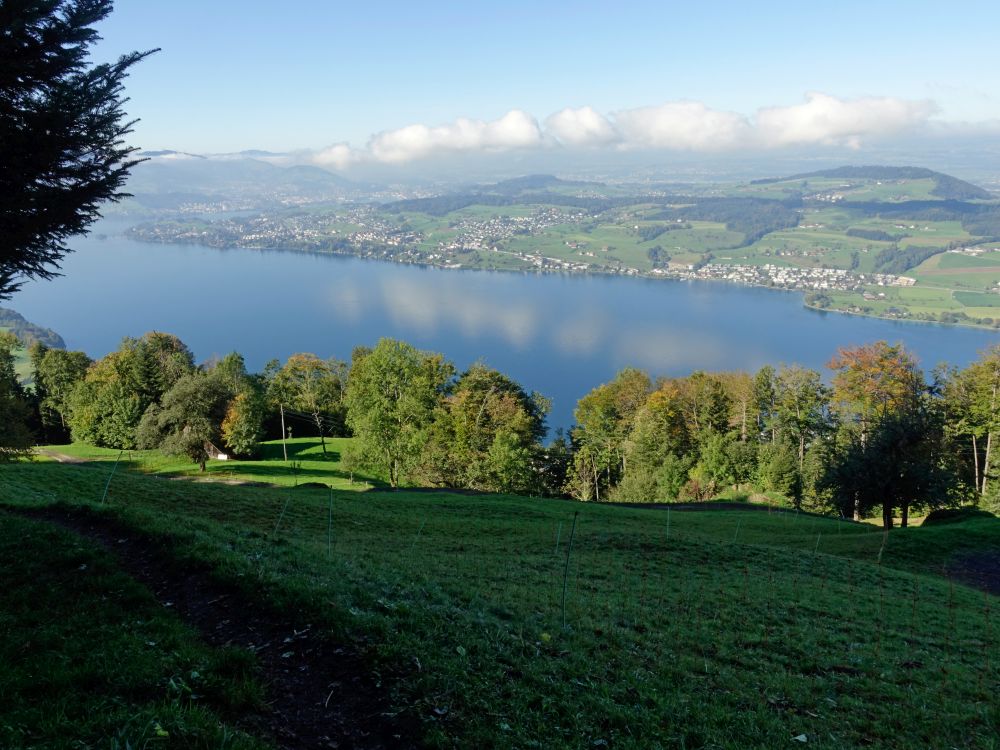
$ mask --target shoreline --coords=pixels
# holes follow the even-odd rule
[[[543,266],[520,268],[487,268],[432,261],[403,259],[392,257],[375,257],[358,253],[288,247],[257,247],[235,244],[218,246],[180,239],[165,241],[151,239],[132,233],[130,229],[120,234],[123,238],[152,245],[187,245],[204,247],[215,250],[237,250],[267,252],[283,252],[321,256],[326,255],[452,271],[464,271],[531,274],[537,275],[556,274],[568,276],[617,276],[651,280],[679,281],[701,283],[721,283],[749,288],[756,288],[779,292],[790,292],[802,295],[802,307],[815,312],[834,313],[883,320],[899,323],[914,323],[1000,332],[1000,327],[968,322],[947,322],[864,313],[837,308],[825,308],[810,304],[804,300],[807,293],[826,290],[782,287],[734,281],[730,279],[689,276],[690,272],[673,272],[655,273],[631,269],[621,271],[596,269],[580,270],[568,268],[551,268]]]

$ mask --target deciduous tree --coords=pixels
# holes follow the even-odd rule
[[[271,393],[279,399],[281,410],[291,409],[305,415],[313,424],[321,440],[322,450],[326,454],[325,435],[342,433],[345,423],[345,407],[346,367],[343,363],[333,359],[322,359],[312,353],[298,353],[291,355],[284,365],[273,373]]]
[[[488,491],[530,493],[537,484],[536,459],[540,459],[548,401],[537,394],[526,393],[520,385],[498,371],[477,363],[459,377],[450,393],[436,411],[425,455],[430,480],[448,485]]]
[[[346,392],[347,420],[357,440],[357,450],[353,459],[358,464],[385,474],[392,487],[397,487],[421,456],[435,412],[448,392],[454,372],[454,367],[439,356],[420,352],[407,343],[383,338],[371,351],[361,350],[352,361]]]
[[[224,418],[230,395],[222,380],[199,371],[195,371],[180,378],[163,396],[161,403],[151,405],[144,415],[138,428],[138,448],[159,448],[168,454],[187,456],[204,471],[208,457],[207,444],[216,442],[220,436],[220,426]]]
[[[34,386],[39,402],[39,406],[43,428],[58,427],[58,431],[67,433],[71,394],[78,383],[83,380],[92,361],[84,352],[50,348],[39,342],[31,347]]]
[[[948,377],[943,388],[946,408],[949,416],[949,430],[967,443],[971,462],[973,485],[980,500],[988,496],[995,458],[996,443],[1000,434],[1000,344],[981,352],[979,359],[963,370]]]
[[[194,368],[192,352],[175,336],[153,331],[140,338],[126,338],[118,350],[109,354],[91,366],[83,379],[75,386],[69,399],[69,425],[74,439],[100,446],[128,449],[136,448],[136,429],[143,414],[183,377],[191,373]]]

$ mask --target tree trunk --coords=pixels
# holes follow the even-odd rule
[[[206,463],[204,459],[202,459],[199,463],[200,471],[205,473],[206,469]]]
[[[852,515],[855,522],[861,522],[860,505],[860,500],[856,494],[854,498],[853,509],[853,513]]]
[[[987,488],[987,483],[990,467],[991,450],[993,433],[988,431],[987,443],[984,457],[982,473],[982,478],[981,495],[985,496]]]
[[[315,412],[313,415],[321,440],[322,451],[325,457],[327,452],[326,450],[323,426],[322,425],[322,420],[321,416],[319,412]]]
[[[988,428],[986,448],[983,465],[981,494],[985,496],[986,492],[993,433],[992,427],[993,421],[993,415],[995,414],[998,391],[998,379],[995,372],[994,382],[991,395],[990,408],[990,427]]]
[[[901,527],[904,528],[908,527],[908,522],[909,502],[904,502],[901,506]]]
[[[979,470],[978,448],[977,445],[976,435],[972,433],[972,449],[974,461],[974,486],[978,492],[981,485]]]
[[[892,513],[893,509],[890,503],[886,502],[883,505],[882,517],[883,515],[883,525],[886,530],[892,529],[893,525],[893,517]]]

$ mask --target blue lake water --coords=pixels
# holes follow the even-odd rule
[[[353,345],[371,345],[384,336],[403,339],[418,347],[443,353],[461,369],[479,359],[552,399],[551,427],[569,427],[577,399],[625,366],[641,367],[654,375],[683,375],[695,370],[756,369],[767,363],[795,362],[821,370],[838,347],[880,340],[904,343],[928,369],[941,360],[964,366],[1000,337],[992,331],[861,318],[804,309],[800,294],[708,282],[685,282],[617,277],[546,275],[443,270],[339,257],[275,251],[219,250],[196,246],[142,244],[122,237],[97,235],[76,240],[63,268],[65,275],[51,282],[31,282],[7,304],[30,320],[58,331],[70,347],[98,357],[118,347],[121,338],[159,329],[180,336],[200,360],[235,350],[243,353],[251,370],[261,369],[266,361],[304,350],[348,360]]]

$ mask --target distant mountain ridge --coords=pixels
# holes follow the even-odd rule
[[[147,208],[172,210],[182,205],[217,201],[262,200],[277,202],[284,199],[317,201],[341,199],[355,195],[365,187],[318,166],[308,165],[284,166],[264,159],[265,152],[205,156],[170,150],[139,152],[147,159],[132,169],[126,190],[132,194],[136,203]]]
[[[882,180],[921,179],[933,179],[936,184],[931,194],[946,200],[989,200],[995,197],[989,191],[953,176],[922,167],[902,167],[877,165],[845,166],[776,178],[767,178],[752,180],[750,184],[758,185],[771,184],[789,181],[818,178]]]
[[[492,185],[484,185],[484,190],[506,194],[520,192],[526,190],[535,190],[548,189],[554,187],[589,187],[602,186],[604,183],[565,180],[550,174],[534,174],[503,180]]]

